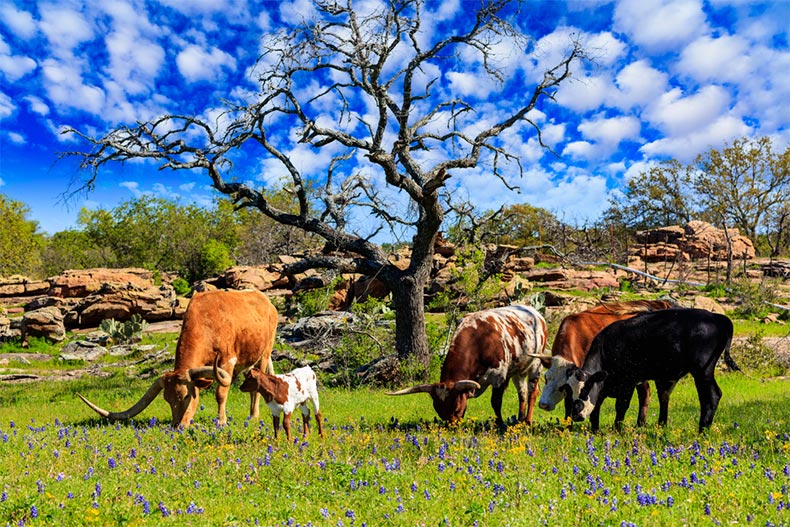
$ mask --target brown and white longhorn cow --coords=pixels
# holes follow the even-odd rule
[[[673,302],[662,300],[640,300],[636,301],[602,304],[582,312],[569,315],[562,320],[553,344],[551,355],[539,356],[547,370],[545,374],[546,382],[539,401],[539,407],[550,412],[560,400],[565,399],[565,418],[570,418],[572,411],[570,393],[566,390],[569,371],[582,366],[594,338],[600,331],[614,322],[632,317],[640,313],[676,307]],[[639,411],[636,425],[644,425],[650,396],[649,384],[645,382],[636,386],[639,402]]]
[[[535,402],[538,394],[538,382],[541,370],[541,361],[533,355],[543,353],[547,339],[547,327],[544,318],[532,307],[521,305],[513,305],[468,314],[460,323],[455,333],[441,370],[440,381],[436,383],[419,385],[388,394],[399,395],[415,393],[429,393],[432,398],[434,407],[441,419],[452,422],[460,420],[465,414],[468,398],[481,396],[490,384],[492,388],[491,404],[495,413],[497,426],[504,427],[501,411],[504,390],[512,377],[518,393],[519,405],[518,420],[531,424]]]
[[[122,412],[110,412],[100,408],[78,393],[80,399],[102,416],[112,420],[124,420],[134,417],[147,407],[161,391],[171,408],[173,427],[189,426],[198,408],[199,390],[208,388],[214,381],[214,363],[216,358],[219,373],[225,382],[219,384],[216,390],[216,398],[218,406],[218,424],[226,424],[226,400],[232,378],[258,364],[264,364],[272,374],[271,354],[276,332],[277,312],[267,297],[259,291],[247,290],[243,291],[213,291],[194,294],[186,311],[175,354],[174,370],[159,377],[138,402],[129,409]],[[250,416],[256,419],[259,415],[259,393],[250,393]]]

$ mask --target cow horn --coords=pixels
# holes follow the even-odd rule
[[[470,380],[460,380],[462,381],[455,382],[452,387],[452,390],[457,391],[463,391],[473,389],[477,390],[480,389],[480,385],[476,381]]]
[[[403,389],[395,392],[386,392],[387,395],[403,395],[417,393],[430,393],[435,384],[422,384]]]
[[[225,387],[229,387],[232,381],[232,377],[224,370],[218,366],[219,358],[219,352],[215,358],[213,365],[212,372],[213,376],[217,381],[221,385]]]
[[[527,356],[543,360],[549,360],[553,358],[554,357],[550,354],[539,354],[527,353]]]
[[[122,412],[110,412],[97,406],[82,395],[77,392],[77,396],[92,409],[101,416],[113,420],[124,420],[129,419],[137,415],[149,406],[163,388],[164,384],[161,377],[152,384],[140,400],[129,409]]]
[[[204,378],[217,379],[219,383],[225,386],[229,386],[232,380],[232,378],[230,374],[221,368],[216,368],[218,376],[215,376],[214,366],[202,366],[204,367],[191,368],[188,372],[188,379],[191,381],[195,379]]]

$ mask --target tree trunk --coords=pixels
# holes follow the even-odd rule
[[[415,360],[425,368],[425,377],[429,374],[430,354],[424,320],[424,292],[425,282],[410,274],[404,274],[396,279],[392,288],[392,304],[396,315],[395,334],[395,346],[400,361]]]

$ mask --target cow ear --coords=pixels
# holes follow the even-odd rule
[[[607,375],[606,371],[601,370],[596,372],[589,377],[588,382],[593,383],[598,382],[602,382],[606,379]]]

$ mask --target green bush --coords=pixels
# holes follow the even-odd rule
[[[183,278],[179,277],[174,280],[171,284],[177,295],[181,296],[185,296],[191,291],[191,287],[188,281]]]

